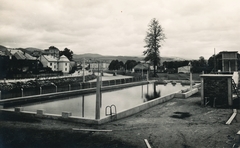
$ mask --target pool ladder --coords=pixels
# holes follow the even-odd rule
[[[114,104],[110,106],[106,106],[105,110],[105,114],[106,116],[110,115],[111,116],[115,114],[117,114],[117,110],[115,105]],[[114,109],[115,112],[113,112],[113,107]]]

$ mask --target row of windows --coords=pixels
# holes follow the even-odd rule
[[[53,63],[50,62],[50,66],[52,66]],[[65,66],[69,65],[67,64],[69,63],[65,63]]]
[[[58,66],[54,65],[54,69],[58,68],[56,67]],[[65,71],[68,71],[68,68],[65,68]],[[51,67],[53,63],[50,63],[50,65]],[[67,66],[67,63],[65,63],[65,66]]]

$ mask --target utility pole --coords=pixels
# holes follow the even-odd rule
[[[95,115],[95,119],[98,119],[96,120],[100,119],[100,114],[101,100],[101,89],[100,91],[101,87],[101,83],[100,80],[101,82],[100,78],[101,79],[99,75],[97,77],[97,82],[96,86],[97,84],[96,89],[96,106]]]
[[[216,60],[215,47],[214,50],[214,73],[216,73]]]
[[[83,83],[85,83],[85,59],[84,57],[83,65],[82,69],[83,67]]]

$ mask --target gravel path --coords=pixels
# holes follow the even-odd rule
[[[168,102],[154,107],[129,117],[116,121],[100,125],[87,125],[75,123],[70,123],[61,121],[42,119],[36,119],[13,116],[10,117],[0,113],[0,147],[105,147],[136,147],[145,148],[146,146],[144,139],[147,139],[150,144],[153,148],[160,147],[172,148],[173,147],[179,148],[183,147],[207,147],[211,148],[218,147],[232,147],[235,143],[235,147],[239,139],[236,134],[240,129],[239,122],[239,114],[231,125],[225,125],[225,123],[232,114],[232,109],[219,109],[208,107],[202,107],[200,104],[200,94],[197,94],[187,99],[180,99],[176,98]],[[114,130],[111,132],[97,132],[73,131],[72,128],[93,129],[97,129]]]

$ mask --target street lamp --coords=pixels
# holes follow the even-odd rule
[[[190,80],[190,90],[192,90],[192,75],[191,68],[192,66],[190,61],[188,65],[189,65]]]

